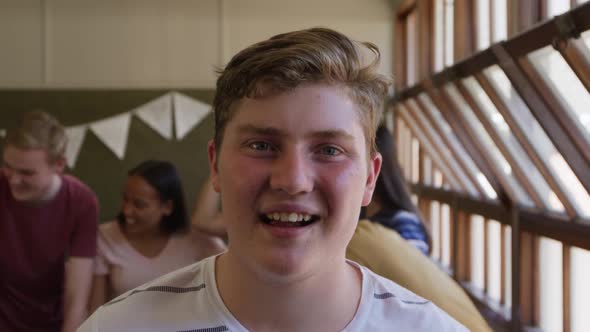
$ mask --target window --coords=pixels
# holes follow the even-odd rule
[[[506,0],[477,0],[476,4],[477,20],[477,42],[476,46],[477,50],[482,50],[488,48],[493,43],[506,39],[507,35],[507,5]]]
[[[441,135],[447,138],[450,144],[449,147],[455,150],[457,156],[461,159],[461,163],[465,166],[470,173],[474,175],[481,190],[488,198],[493,199],[497,198],[497,195],[487,179],[482,172],[481,172],[467,153],[455,135],[453,131],[440,112],[426,93],[422,93],[418,96],[420,100],[425,106],[424,110],[434,121],[442,131]]]
[[[449,83],[443,87],[455,104],[456,108],[471,130],[474,141],[478,142],[478,145],[482,147],[483,153],[489,153],[488,157],[491,162],[491,166],[495,168],[496,176],[505,184],[507,191],[510,190],[515,201],[525,206],[533,206],[533,203],[515,179],[512,173],[512,168],[498,149],[486,131],[478,120],[453,83]]]
[[[444,0],[444,62],[445,66],[451,66],[454,62],[454,0]]]
[[[495,65],[484,70],[484,73],[500,96],[508,106],[515,120],[522,130],[528,137],[536,152],[547,164],[551,177],[557,181],[557,185],[561,188],[566,196],[568,201],[571,202],[578,213],[585,216],[589,216],[590,198],[567,163],[555,147],[547,135],[513,87],[505,73],[497,66]],[[551,195],[549,198],[551,207],[556,207],[562,204],[557,197]]]
[[[590,305],[590,297],[587,295],[590,294],[590,283],[588,282],[590,279],[590,251],[574,247],[570,248],[571,258],[571,332],[577,332],[590,331],[590,315],[588,315],[588,308]]]
[[[539,262],[539,272],[538,270],[540,301],[540,327],[545,331],[562,331],[563,325],[563,275],[562,246],[561,242],[542,237],[541,236],[538,260]]]
[[[469,77],[461,81],[473,97],[488,122],[492,124],[495,133],[506,147],[510,156],[516,163],[515,167],[519,167],[521,173],[525,171],[526,175],[522,180],[529,182],[536,196],[541,198],[545,207],[552,211],[564,212],[564,207],[559,201],[555,199],[556,196],[535,166],[527,155],[518,141],[514,136],[511,129],[486,93],[474,77]]]

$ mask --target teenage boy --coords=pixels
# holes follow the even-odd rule
[[[92,274],[92,266],[96,248],[96,238],[98,215],[98,207],[96,197],[89,188],[73,177],[62,174],[66,162],[64,154],[67,141],[64,129],[55,118],[42,111],[28,112],[17,127],[8,131],[4,144],[0,179],[0,331],[75,331],[87,316],[87,304]]]
[[[278,35],[249,47],[235,55],[219,76],[214,104],[215,120],[215,138],[209,145],[209,159],[213,186],[220,194],[222,206],[221,217],[226,227],[229,241],[228,251],[172,273],[127,293],[100,308],[82,327],[81,331],[313,331],[465,331],[463,327],[430,302],[346,259],[345,252],[357,224],[361,206],[369,204],[381,163],[381,157],[374,147],[375,132],[389,81],[377,73],[378,51],[375,45],[355,43],[345,36],[329,29],[315,28]],[[375,61],[366,64],[362,55],[367,50],[375,54]]]

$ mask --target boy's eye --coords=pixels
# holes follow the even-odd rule
[[[338,148],[331,146],[325,146],[320,149],[320,152],[325,155],[332,156],[336,156],[340,154],[341,152]]]
[[[262,151],[266,151],[271,150],[271,146],[269,143],[265,142],[254,142],[249,145],[253,150]]]

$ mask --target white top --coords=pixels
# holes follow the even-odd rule
[[[197,332],[248,331],[230,312],[224,304],[218,292],[215,277],[215,260],[217,255],[171,273],[126,293],[99,308],[77,331],[82,332],[117,331],[192,331]],[[360,269],[362,276],[362,297],[355,316],[344,331],[468,331],[466,329],[429,301],[423,299],[391,281],[377,275],[363,267],[349,260],[350,264]]]
[[[111,296],[114,297],[170,272],[194,263],[202,259],[220,253],[222,246],[221,241],[194,231],[186,233],[171,235],[166,245],[158,255],[153,257],[146,257],[133,248],[123,233],[117,221],[100,224],[97,245],[97,254],[94,267],[96,275],[107,275],[109,280]]]

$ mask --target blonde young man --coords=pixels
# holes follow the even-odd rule
[[[382,160],[374,147],[375,130],[389,81],[376,72],[378,50],[371,44],[354,43],[344,35],[328,29],[316,28],[279,35],[249,47],[236,55],[221,73],[214,102],[216,133],[209,145],[209,157],[213,188],[220,193],[223,208],[221,217],[226,227],[229,241],[228,251],[167,275],[127,293],[103,306],[81,327],[81,331],[279,331],[283,332],[316,331],[461,331],[465,329],[430,302],[346,259],[345,252],[357,224],[361,206],[369,203]],[[373,52],[377,59],[367,65],[361,57],[362,47]]]
[[[8,132],[4,142],[0,182],[0,331],[75,331],[85,318],[92,274],[92,264],[96,249],[96,238],[98,215],[98,207],[96,198],[89,188],[73,177],[62,174],[65,164],[64,152],[67,142],[64,129],[54,118],[45,112],[37,111],[25,114],[20,124]]]

